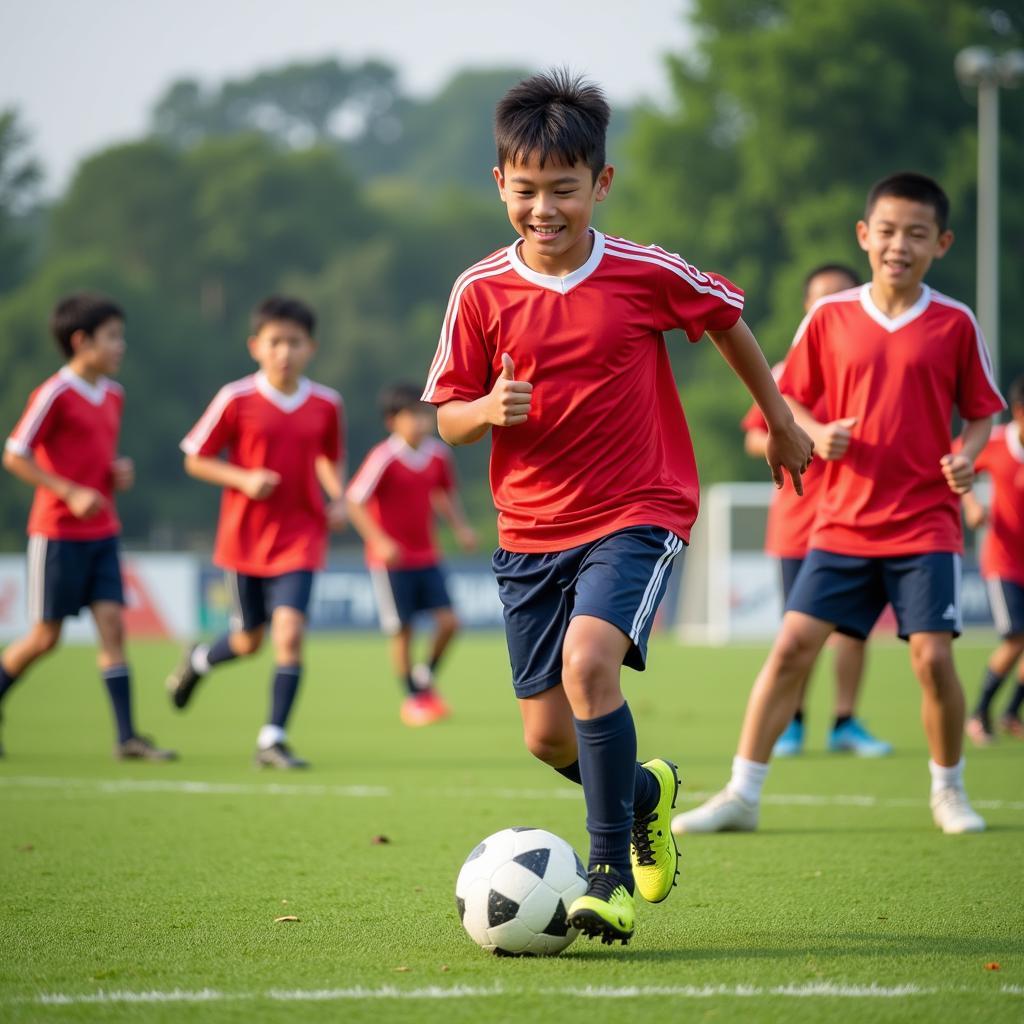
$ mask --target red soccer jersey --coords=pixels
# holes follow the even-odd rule
[[[116,382],[103,377],[93,386],[65,366],[32,393],[24,413],[6,443],[8,449],[22,456],[31,456],[41,469],[101,493],[107,502],[97,515],[85,520],[77,518],[57,495],[45,488],[37,488],[28,521],[27,533],[62,540],[96,540],[118,535],[121,529],[113,498],[112,464],[116,456],[123,405],[123,390]]]
[[[327,545],[326,505],[315,473],[316,458],[323,456],[335,463],[343,449],[341,424],[342,400],[337,392],[302,378],[297,391],[289,396],[276,390],[260,372],[224,386],[180,445],[187,454],[211,457],[225,451],[228,461],[245,469],[262,468],[277,472],[282,479],[268,498],[259,502],[230,487],[223,490],[214,556],[214,564],[249,575],[268,577],[301,570],[315,570],[323,567]]]
[[[824,461],[816,457],[802,477],[803,496],[798,496],[787,473],[783,488],[773,493],[767,515],[764,550],[779,559],[804,559],[809,546],[809,538],[815,520],[821,488],[824,480]],[[767,424],[757,405],[753,405],[740,423],[744,433],[754,430],[768,432]],[[786,362],[782,361],[773,367],[773,375],[779,380]],[[822,402],[814,412],[815,417],[822,414]]]
[[[1024,587],[1024,442],[1016,423],[995,427],[986,446],[975,463],[976,472],[986,472],[991,476],[993,495],[989,526],[981,549],[981,568],[983,577],[1006,579]]]
[[[436,566],[440,558],[434,534],[434,513],[431,496],[437,491],[453,491],[454,473],[447,448],[432,438],[426,438],[418,449],[413,449],[396,434],[372,448],[348,488],[348,496],[357,503],[365,505],[370,516],[401,547],[400,561],[389,568],[410,569]],[[366,547],[366,560],[369,567],[382,568],[387,564],[369,542]]]
[[[780,383],[781,390],[812,410],[823,400],[823,421],[856,416],[851,444],[844,457],[826,464],[824,489],[809,546],[851,556],[881,557],[920,553],[962,551],[962,533],[958,498],[947,485],[939,462],[952,448],[951,428],[954,409],[965,419],[982,419],[1006,407],[993,379],[989,357],[975,319],[967,307],[925,286],[916,305],[890,320],[874,305],[869,284],[820,299],[800,325]]]
[[[661,526],[687,540],[698,506],[698,477],[691,443],[662,332],[681,327],[694,342],[707,330],[726,330],[738,321],[743,305],[743,293],[723,277],[702,273],[679,257],[654,246],[643,246],[594,231],[592,255],[584,265],[564,278],[541,275],[525,265],[518,254],[519,241],[471,267],[454,285],[423,399],[438,405],[454,400],[474,400],[488,394],[501,371],[503,353],[512,357],[518,378],[534,384],[530,418],[520,426],[492,428],[490,477],[502,548],[515,552],[563,551],[632,525]]]

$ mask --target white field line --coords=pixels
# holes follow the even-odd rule
[[[1024,996],[1024,987],[1004,984],[1000,989],[961,987],[938,988],[907,984],[893,986],[863,985],[820,982],[774,986],[745,985],[689,986],[580,986],[548,987],[532,990],[506,988],[499,984],[483,987],[460,985],[405,988],[389,985],[376,988],[365,987],[227,992],[213,989],[156,991],[102,991],[83,994],[47,993],[31,998],[7,1001],[13,1003],[55,1006],[93,1004],[199,1003],[223,1001],[330,1002],[338,1001],[482,999],[510,996],[518,998],[529,995],[599,999],[671,998],[676,999],[738,998],[901,999],[921,996],[958,994]]]
[[[0,776],[0,790],[33,789],[99,793],[109,795],[162,792],[191,795],[228,795],[333,797],[350,798],[378,798],[403,795],[387,787],[363,785],[348,785],[224,783],[181,780],[100,779],[35,776]],[[887,808],[921,808],[929,806],[925,798],[881,797],[865,794],[767,794],[762,796],[763,804],[785,806]],[[553,801],[582,799],[581,788],[522,788],[448,787],[409,793],[457,799],[481,799]],[[1024,810],[1024,801],[972,799],[973,807],[986,810]],[[691,792],[682,793],[686,801],[700,801],[712,796],[712,792]]]

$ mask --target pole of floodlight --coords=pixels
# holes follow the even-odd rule
[[[1024,78],[1024,50],[1012,50],[997,56],[988,48],[978,46],[962,49],[955,58],[955,74],[962,85],[976,87],[978,91],[977,278],[976,304],[979,323],[988,344],[997,381],[999,370],[999,118],[999,87],[1016,87]]]

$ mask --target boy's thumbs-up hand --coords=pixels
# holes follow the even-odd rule
[[[489,396],[488,413],[488,422],[497,426],[514,426],[526,422],[531,406],[533,385],[529,382],[516,380],[514,363],[509,353],[503,353],[501,358],[502,370]]]

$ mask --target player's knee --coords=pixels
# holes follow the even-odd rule
[[[248,656],[259,650],[263,640],[263,631],[262,626],[252,630],[244,630],[232,634],[230,642],[232,650],[237,656]]]
[[[924,686],[938,688],[950,678],[955,677],[955,672],[950,642],[944,638],[926,636],[914,638],[911,650],[912,663],[916,675]]]
[[[451,608],[444,608],[437,611],[436,623],[438,630],[444,633],[453,634],[457,632],[461,627],[461,623],[456,614]]]
[[[61,634],[61,629],[59,624],[42,623],[33,630],[33,650],[37,656],[49,653],[58,646]]]
[[[526,747],[533,756],[546,764],[553,766],[563,766],[575,759],[575,740],[551,732],[526,729],[523,734]]]
[[[809,668],[813,662],[820,648],[808,637],[798,631],[791,630],[780,633],[775,645],[775,655],[780,668],[785,669],[803,670]]]
[[[565,648],[563,652],[563,685],[589,692],[600,687],[608,679],[608,662],[602,651],[592,646],[580,645]]]

